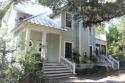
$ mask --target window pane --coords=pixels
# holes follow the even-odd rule
[[[66,14],[66,26],[71,28],[72,22],[72,15],[71,15],[67,13]]]
[[[65,57],[67,58],[71,58],[72,54],[72,43],[66,43],[65,46]]]

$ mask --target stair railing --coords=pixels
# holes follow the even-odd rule
[[[99,63],[103,63],[108,65],[107,66],[113,67],[113,62],[110,60],[109,60],[107,56],[103,55],[99,55],[97,58],[97,62]]]
[[[70,68],[74,75],[75,73],[76,75],[75,68],[76,70],[75,66],[76,68],[75,63],[73,63],[64,57],[62,56],[60,56],[60,59],[61,63],[62,63],[66,66]]]
[[[110,58],[108,59],[112,61],[113,65],[113,69],[119,69],[120,65],[119,66],[119,61],[118,61],[115,59],[114,59],[110,54],[108,58]]]

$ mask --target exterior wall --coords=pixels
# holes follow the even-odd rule
[[[10,16],[8,20],[9,31],[10,31],[16,27],[17,26],[18,26],[21,21],[19,19],[20,17],[24,17],[25,15],[26,18],[30,16],[31,15],[24,14],[17,11],[12,8],[10,14]]]
[[[89,38],[89,32],[88,34],[89,30],[88,28],[80,28],[82,29],[81,32],[81,36],[82,34],[81,39],[81,52],[82,50],[81,54],[82,52],[82,56],[85,51],[86,53],[89,58],[89,41],[90,43]]]
[[[69,42],[73,43],[73,49],[74,49],[78,50],[82,57],[83,55],[83,54],[85,51],[88,57],[89,57],[90,54],[89,47],[91,44],[93,48],[93,55],[95,54],[94,52],[96,48],[95,45],[95,30],[96,29],[92,28],[92,35],[89,35],[89,28],[83,28],[82,23],[81,24],[79,23],[74,24],[76,23],[74,23],[72,28],[66,27],[66,14],[65,16],[66,11],[64,10],[62,11],[60,11],[62,12],[53,18],[56,22],[58,19],[58,22],[57,23],[62,25],[60,26],[64,28],[68,31],[64,32],[63,31],[62,38],[62,45],[61,43],[62,51],[61,53],[64,57],[65,55],[65,42]],[[61,23],[58,23],[59,22]]]
[[[76,36],[76,29],[79,27],[75,26],[75,28],[73,23],[72,26],[73,24],[72,28],[66,27],[66,17],[65,13],[67,12],[63,11],[62,11],[60,15],[61,15],[61,26],[65,28],[67,31],[63,32],[62,35],[62,41],[60,42],[62,42],[61,46],[63,47],[61,48],[62,50],[61,54],[64,56],[65,56],[65,42],[69,42],[73,44],[73,45],[72,49],[76,49],[77,51],[76,44],[76,40],[77,42],[76,38],[77,34]]]
[[[61,14],[60,13],[53,18],[54,22],[60,26],[61,26]]]
[[[53,34],[48,34],[48,38],[47,47],[47,58],[48,62],[59,62],[59,35]]]
[[[91,26],[92,32],[93,33],[89,34],[89,36],[90,44],[88,45],[92,46],[92,52],[93,50],[92,55],[95,55],[96,45],[95,47],[96,43],[95,33],[95,29],[94,24],[92,28]]]

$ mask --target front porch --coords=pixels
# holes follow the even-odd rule
[[[66,30],[60,27],[54,23],[53,22],[50,18],[41,14],[42,15],[34,16],[24,20],[19,26],[12,30],[13,34],[14,33],[16,39],[16,36],[18,36],[20,40],[20,35],[25,41],[25,51],[29,50],[31,46],[32,47],[35,48],[36,51],[41,54],[41,58],[44,58],[45,62],[43,65],[44,74],[45,72],[49,78],[49,76],[54,76],[59,77],[64,76],[68,76],[70,74],[75,74],[75,63],[73,63],[64,57],[63,56],[61,53],[62,52],[61,47],[62,49],[61,43],[62,45],[62,35],[65,30],[66,32]],[[46,63],[49,63],[47,66]],[[67,72],[65,71],[66,69],[67,71]],[[17,38],[16,40],[18,40]]]
[[[45,29],[43,30],[39,28],[43,28],[42,27],[34,25],[31,24],[27,26],[29,28],[25,28],[23,29],[19,32],[23,39],[25,39],[25,41],[28,41],[30,47],[36,48],[35,49],[36,51],[41,54],[41,57],[43,57],[45,61],[45,62],[58,63],[60,62],[61,50],[61,33],[62,35],[61,31],[55,30],[50,28],[51,29],[47,30],[48,29],[47,27],[43,27]],[[25,51],[26,50],[29,48],[25,47]]]

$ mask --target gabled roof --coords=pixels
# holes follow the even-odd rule
[[[42,25],[48,27],[54,28],[62,30],[64,30],[64,29],[60,27],[60,26],[55,23],[54,22],[54,21],[47,16],[43,14],[38,15],[34,16],[33,16],[26,19],[24,21],[36,24]]]

